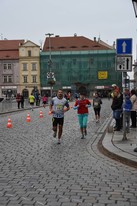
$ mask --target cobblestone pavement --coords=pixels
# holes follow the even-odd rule
[[[94,118],[93,109],[89,108],[90,112],[88,126],[88,134],[86,139],[81,139],[76,113],[77,112],[72,109],[65,114],[65,120],[63,138],[61,145],[57,145],[57,140],[53,136],[51,122],[52,116],[48,116],[48,108],[38,108],[31,112],[30,110],[31,122],[26,122],[26,118],[28,111],[24,111],[17,113],[11,113],[10,117],[12,121],[13,128],[10,129],[6,128],[8,117],[7,115],[1,115],[0,118],[0,197],[0,206],[31,206],[29,205],[38,206],[107,206],[111,206],[115,205],[122,206],[137,206],[137,170],[133,168],[129,167],[110,159],[99,152],[96,145],[101,137],[106,123],[109,119],[111,110],[110,107],[110,101],[106,99],[103,102],[101,114],[102,116],[100,123],[95,123]],[[44,117],[39,119],[39,113],[42,109]]]

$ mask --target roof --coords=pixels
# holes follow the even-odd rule
[[[78,36],[66,37],[54,36],[56,37],[50,37],[50,42],[49,41],[49,37],[46,38],[45,41],[43,48],[43,51],[49,51],[49,43],[50,43],[52,52],[53,51],[73,51],[90,50],[108,50],[113,49],[106,45],[100,43],[94,39],[94,41],[82,36]]]
[[[19,57],[19,46],[24,43],[24,40],[0,40],[0,59],[18,59]]]
[[[40,46],[29,40],[28,40],[19,46],[23,47],[40,47]]]

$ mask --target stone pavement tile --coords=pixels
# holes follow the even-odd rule
[[[131,203],[129,202],[121,201],[117,201],[116,205],[117,204],[119,206],[131,206]]]
[[[12,204],[12,203],[7,204],[6,206],[21,206],[21,204],[15,203]],[[2,206],[1,204],[0,206]],[[5,205],[4,206],[5,206]]]
[[[60,206],[77,206],[77,203],[62,203],[62,205]]]
[[[14,205],[19,204],[22,202],[18,200],[9,200],[8,204],[11,205],[9,204],[13,205],[16,204]]]
[[[130,206],[136,206],[137,204],[136,202],[132,202],[131,201]]]
[[[4,201],[2,202],[6,201],[4,202],[8,201],[8,197],[2,196],[0,198],[0,202]]]
[[[77,206],[93,206],[94,204],[90,203],[86,204],[88,203],[78,203]],[[97,204],[95,204],[95,205],[96,205]]]
[[[57,202],[48,202],[43,206],[47,205],[45,206],[62,206],[62,204],[61,203],[56,201]],[[40,206],[42,205],[37,205]]]
[[[5,205],[9,202],[7,201],[0,201],[0,206],[2,205],[7,206]]]
[[[32,200],[34,201],[38,202],[36,201],[41,202],[46,202],[46,199],[48,198],[44,197],[39,197],[37,196]]]

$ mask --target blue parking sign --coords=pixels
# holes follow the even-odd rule
[[[116,44],[116,50],[118,55],[131,55],[132,53],[132,38],[123,39],[125,38],[121,39],[117,39]]]

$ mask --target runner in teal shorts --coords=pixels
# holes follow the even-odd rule
[[[81,139],[85,139],[84,138],[87,134],[87,127],[88,115],[89,111],[88,113],[88,109],[91,105],[91,102],[86,98],[85,97],[85,96],[82,92],[80,95],[80,98],[77,100],[76,101],[73,108],[76,109],[77,109],[78,118],[80,129],[82,135]]]

